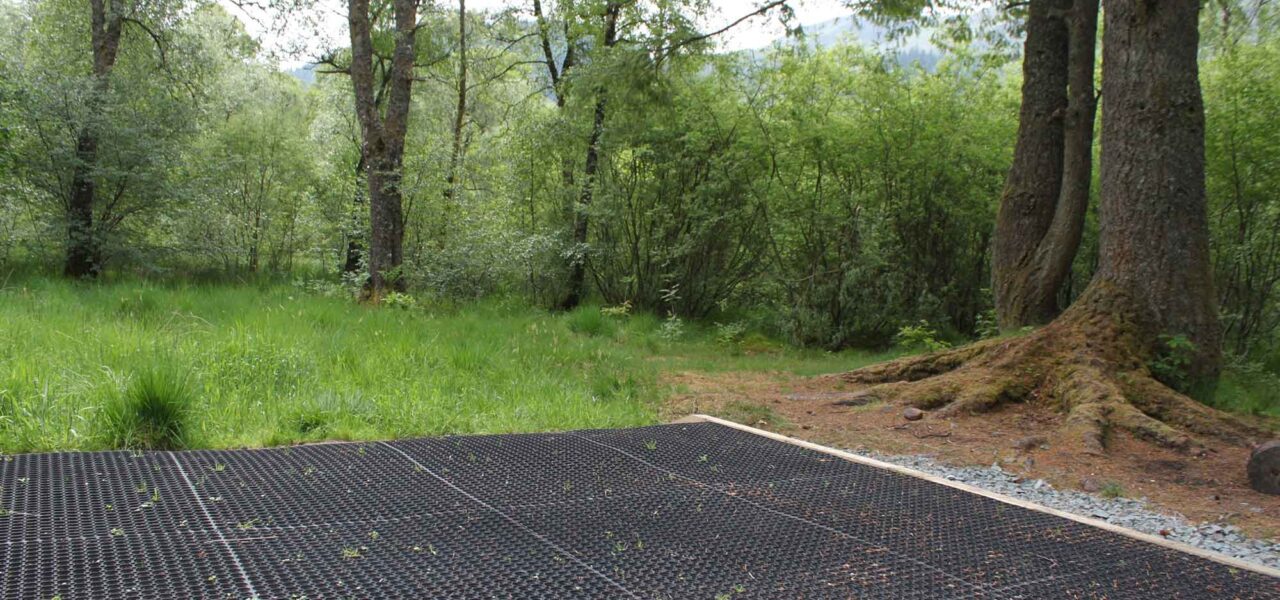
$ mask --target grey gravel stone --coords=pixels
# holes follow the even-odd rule
[[[1280,568],[1280,543],[1270,540],[1246,538],[1234,525],[1218,523],[1191,523],[1181,516],[1161,513],[1147,503],[1146,499],[1119,498],[1109,499],[1074,490],[1057,490],[1042,479],[1025,480],[1000,468],[998,464],[987,467],[954,467],[941,464],[926,456],[906,455],[883,455],[861,447],[850,451],[857,454],[908,467],[941,477],[1082,516],[1102,519],[1113,524],[1273,568]]]

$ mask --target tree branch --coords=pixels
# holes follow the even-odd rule
[[[660,55],[665,56],[678,49],[689,45],[715,37],[727,32],[735,27],[752,18],[763,15],[776,8],[786,6],[789,0],[776,0],[758,8],[754,11],[741,17],[727,25],[717,30],[703,34],[696,35],[674,43],[660,50]]]
[[[132,23],[147,33],[154,43],[158,52],[163,66],[168,70],[168,65],[164,45],[160,36],[145,24],[141,21],[135,18],[122,16],[120,18],[123,22]]]

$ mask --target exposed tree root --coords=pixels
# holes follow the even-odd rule
[[[1037,401],[1050,403],[1066,415],[1061,431],[1062,439],[1088,453],[1103,453],[1109,430],[1120,429],[1162,446],[1196,452],[1203,450],[1203,437],[1241,445],[1267,436],[1266,430],[1208,407],[1157,382],[1146,367],[1130,316],[1119,308],[1124,300],[1097,293],[1080,299],[1054,323],[1022,337],[985,341],[954,349],[877,364],[837,376],[847,382],[872,384],[862,395],[935,412],[942,417],[987,412],[1010,402]]]

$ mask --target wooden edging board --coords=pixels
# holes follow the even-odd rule
[[[903,474],[958,489],[1009,504],[1067,519],[1182,552],[1191,554],[1235,568],[1252,571],[1280,579],[1280,570],[1245,561],[1153,535],[1122,527],[1098,519],[1082,516],[996,493],[971,485],[939,477],[907,467],[862,456],[776,433],[759,429],[707,415],[693,414],[674,422],[683,423],[710,422],[834,456],[850,461]]]

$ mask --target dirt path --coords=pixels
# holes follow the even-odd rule
[[[1029,478],[1041,478],[1061,489],[1116,493],[1133,498],[1147,498],[1157,509],[1180,514],[1192,521],[1231,523],[1253,537],[1280,538],[1280,498],[1257,493],[1248,487],[1245,470],[1249,449],[1218,445],[1206,456],[1195,457],[1160,448],[1121,433],[1114,435],[1105,458],[1057,450],[1052,438],[1062,417],[1049,408],[1033,404],[1015,404],[991,414],[942,420],[931,415],[913,423],[903,419],[901,408],[883,404],[840,406],[833,403],[851,397],[858,388],[826,377],[809,378],[779,373],[737,372],[721,373],[673,372],[662,377],[673,390],[663,410],[668,420],[692,413],[706,413],[834,447],[865,448],[889,454],[921,454],[955,466],[988,466],[998,461],[1004,470]]]

